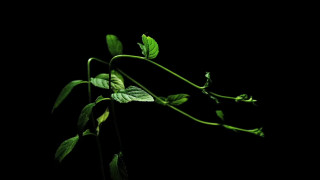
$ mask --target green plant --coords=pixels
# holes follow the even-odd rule
[[[52,112],[61,104],[70,93],[73,88],[81,84],[88,84],[88,96],[89,102],[82,110],[79,116],[77,124],[78,128],[78,132],[75,136],[63,141],[56,151],[55,158],[61,162],[73,149],[79,140],[84,136],[96,136],[98,145],[100,147],[99,134],[101,125],[109,117],[110,111],[114,116],[114,100],[118,103],[128,103],[132,101],[147,102],[153,102],[171,109],[199,123],[214,126],[220,126],[238,132],[244,132],[249,133],[263,137],[262,128],[246,129],[235,127],[224,123],[224,114],[222,110],[216,110],[216,115],[220,118],[221,122],[212,122],[199,119],[176,107],[187,102],[190,96],[189,94],[175,94],[164,97],[156,95],[144,86],[120,69],[114,66],[114,62],[121,59],[128,58],[140,60],[154,65],[199,90],[199,92],[211,99],[216,103],[220,103],[219,99],[228,99],[237,102],[251,103],[253,104],[257,101],[244,93],[236,97],[225,96],[209,91],[208,88],[212,83],[210,76],[210,72],[205,72],[205,82],[203,86],[198,85],[157,63],[151,60],[156,58],[159,52],[159,47],[157,42],[152,38],[143,34],[142,37],[142,43],[137,43],[141,49],[143,56],[127,55],[123,54],[123,47],[121,41],[114,35],[108,34],[106,39],[109,51],[112,56],[111,60],[107,62],[97,58],[89,58],[87,65],[87,80],[76,80],[72,81],[65,86],[59,94],[53,107]],[[118,134],[118,139],[120,146],[119,154],[115,154],[113,159],[110,163],[110,171],[113,179],[127,179],[127,175],[122,153],[121,148],[122,144],[115,116],[113,118],[115,129]],[[109,66],[109,72],[100,74],[92,78],[90,65],[93,60]],[[93,116],[93,108],[103,101],[109,101],[111,111],[107,106],[104,113],[99,116],[96,120]],[[93,86],[99,88],[108,90],[107,97],[97,96],[93,102],[91,90]],[[124,80],[126,78],[136,85],[131,85],[126,88]],[[91,119],[94,129],[87,129],[87,122]],[[99,149],[102,154],[101,148]]]

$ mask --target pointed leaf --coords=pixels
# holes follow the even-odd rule
[[[73,137],[68,139],[61,143],[57,150],[55,154],[55,159],[56,159],[60,162],[71,152],[77,143],[79,139],[79,135],[77,133],[77,135]]]
[[[205,85],[204,86],[205,88],[209,87],[212,83],[211,77],[210,76],[210,72],[206,72],[205,76],[207,80],[206,81]]]
[[[112,94],[111,97],[115,100],[121,103],[127,103],[133,101],[148,102],[152,102],[154,101],[153,97],[143,90],[135,86],[129,86],[128,88],[119,90],[118,92]]]
[[[159,47],[156,41],[152,38],[143,34],[142,37],[143,45],[139,43],[138,43],[140,47],[142,50],[142,54],[148,59],[152,59],[156,58],[159,52]]]
[[[174,95],[169,95],[167,98],[168,103],[172,105],[177,106],[182,104],[188,100],[189,95],[187,94],[178,94]]]
[[[114,56],[119,55],[123,53],[123,47],[121,42],[118,38],[117,36],[110,34],[109,33],[106,37],[106,39],[109,51],[113,57]]]
[[[114,70],[113,70],[111,74],[111,85],[114,92],[115,92],[121,89],[125,89],[124,83],[124,79],[122,75],[118,72]],[[103,73],[98,75],[94,78],[91,78],[91,82],[94,86],[105,89],[109,89],[109,74],[108,74]]]
[[[70,93],[74,87],[78,85],[83,83],[87,83],[87,81],[79,80],[76,80],[72,81],[65,86],[61,91],[56,100],[54,106],[52,110],[52,112],[59,106]]]
[[[105,112],[98,118],[97,117],[98,124],[96,130],[98,135],[99,135],[100,127],[103,122],[106,121],[106,120],[108,117],[110,113],[109,110],[109,108],[107,108]]]
[[[92,110],[96,103],[90,103],[86,105],[82,110],[78,119],[77,126],[78,124],[78,129],[81,130],[83,129],[89,120],[90,118],[91,112],[92,114]]]
[[[222,120],[224,120],[224,114],[222,110],[216,110],[216,113],[218,117]]]
[[[128,176],[125,164],[123,159],[123,155],[121,151],[120,153],[114,155],[114,156],[112,160],[109,165],[110,166],[110,170],[111,178],[114,180],[128,180]]]
[[[82,136],[86,136],[91,135],[96,136],[98,135],[90,131],[90,129],[88,129],[86,130],[82,133]]]

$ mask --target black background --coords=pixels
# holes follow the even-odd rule
[[[12,63],[15,70],[10,76],[25,83],[14,92],[21,103],[13,105],[16,109],[21,109],[20,113],[16,111],[9,113],[20,120],[11,122],[12,134],[19,134],[16,139],[20,142],[10,141],[9,151],[13,151],[18,159],[9,163],[10,167],[23,167],[22,173],[30,177],[48,179],[100,179],[99,160],[94,137],[85,137],[80,140],[73,152],[60,163],[54,160],[54,152],[62,141],[77,134],[76,122],[81,110],[88,102],[86,85],[78,86],[52,115],[51,111],[55,100],[60,91],[68,82],[78,79],[87,80],[87,58],[95,57],[108,61],[111,57],[107,49],[105,38],[106,34],[116,34],[122,42],[125,54],[141,55],[141,50],[137,44],[144,33],[152,37],[158,42],[160,50],[159,56],[153,60],[201,86],[205,81],[204,72],[210,72],[213,82],[211,90],[221,94],[235,96],[246,93],[258,100],[258,106],[236,103],[226,100],[221,100],[221,106],[218,107],[194,88],[156,67],[152,65],[138,60],[124,59],[117,62],[117,66],[147,87],[158,96],[180,93],[191,94],[190,101],[180,108],[200,119],[216,122],[220,120],[215,116],[215,108],[223,108],[225,115],[226,123],[244,128],[264,127],[265,139],[250,134],[238,133],[219,127],[202,125],[191,120],[178,113],[154,103],[142,103],[116,104],[116,113],[124,145],[124,152],[130,179],[184,179],[189,176],[198,179],[212,179],[218,176],[230,177],[243,177],[251,179],[258,177],[271,177],[283,171],[282,167],[294,160],[288,158],[286,144],[288,136],[278,136],[280,116],[274,116],[281,111],[273,102],[276,92],[282,93],[279,84],[285,85],[287,76],[279,77],[275,75],[286,61],[285,57],[290,31],[286,27],[285,18],[276,18],[270,13],[216,13],[206,10],[196,15],[191,13],[178,13],[168,17],[163,11],[160,17],[147,18],[133,16],[138,12],[125,11],[119,15],[116,11],[101,13],[60,7],[54,10],[43,9],[38,13],[21,18],[14,28],[15,39],[13,43],[17,49],[11,55]],[[102,126],[101,138],[106,175],[109,176],[108,165],[113,155],[119,151],[111,119]],[[92,75],[108,71],[106,65],[92,62]],[[93,97],[107,93],[98,89],[93,89]],[[96,108],[98,115],[108,103]],[[126,86],[133,84],[126,79]],[[40,18],[40,13],[46,17]],[[15,85],[16,80],[10,82]]]

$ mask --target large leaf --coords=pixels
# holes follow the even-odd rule
[[[123,159],[123,155],[121,151],[120,153],[114,155],[113,159],[112,160],[109,165],[110,166],[110,170],[111,178],[114,180],[127,180],[128,178],[128,176],[125,164]]]
[[[70,93],[74,87],[78,85],[83,83],[87,83],[87,81],[79,80],[75,80],[73,81],[72,81],[65,86],[61,91],[57,98],[53,107],[52,112],[59,106]]]
[[[106,39],[109,51],[113,57],[114,56],[119,55],[123,53],[123,47],[121,42],[118,38],[117,36],[110,34],[109,33],[106,37]]]
[[[124,82],[124,80],[121,74],[114,70],[111,73],[111,85],[114,92],[115,92],[121,89],[125,89]],[[109,89],[109,74],[108,74],[103,73],[98,75],[94,78],[91,78],[91,82],[94,86],[105,89]]]
[[[60,162],[71,152],[77,143],[79,139],[79,135],[77,133],[77,135],[62,142],[58,148],[55,154],[55,158]]]
[[[89,120],[90,118],[90,116],[92,112],[92,110],[96,103],[90,103],[86,105],[82,110],[78,119],[77,126],[78,124],[78,129],[80,130],[84,130],[83,129]]]
[[[159,47],[157,43],[154,39],[149,36],[147,36],[144,34],[143,33],[142,38],[143,45],[139,43],[138,44],[140,47],[142,51],[142,54],[148,59],[152,59],[156,58],[159,52]]]
[[[154,101],[153,97],[143,90],[135,86],[129,86],[128,88],[119,90],[118,92],[112,94],[111,97],[115,100],[121,103],[127,103],[133,101],[148,102],[152,102]]]

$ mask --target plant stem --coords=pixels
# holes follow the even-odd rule
[[[88,86],[88,95],[89,103],[93,102],[92,101],[91,92],[91,81],[90,68],[90,64],[92,60],[97,60],[95,61],[101,62],[107,64],[109,64],[97,58],[92,58],[94,57],[90,58],[89,57],[87,64],[87,68]],[[104,168],[103,157],[101,143],[99,137],[100,136],[96,136],[96,142],[99,156],[100,164],[102,179],[105,180],[106,180],[106,178]],[[96,127],[96,125],[95,121],[93,117],[93,113],[92,111],[91,116],[93,127]]]
[[[217,126],[222,126],[228,129],[234,130],[237,131],[241,131],[256,134],[262,136],[264,136],[263,135],[262,131],[260,134],[258,129],[244,129],[228,125],[217,123],[210,122],[204,121],[194,117],[187,113],[169,104],[166,104],[167,107],[169,107],[174,110],[195,121],[203,124]],[[151,95],[156,99],[164,103],[164,101],[157,96],[148,89],[121,70],[122,69],[117,68],[118,73],[119,72],[131,81],[140,87]]]
[[[138,59],[143,60],[152,64],[168,72],[178,78],[189,84],[194,87],[202,91],[206,89],[206,87],[204,86],[200,86],[195,84],[183,77],[165,67],[159,64],[144,57],[131,55],[117,55],[112,58],[109,64],[110,66],[116,59],[123,58],[127,58]],[[212,95],[220,98],[229,99],[237,100],[247,102],[255,102],[256,100],[251,99],[247,100],[243,99],[239,99],[236,97],[232,97],[228,96],[220,95],[216,93],[208,91],[208,93],[210,93]]]

